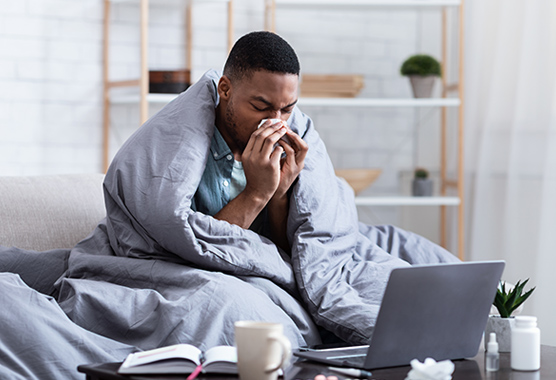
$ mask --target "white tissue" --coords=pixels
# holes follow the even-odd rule
[[[455,368],[454,363],[449,360],[446,360],[438,362],[431,358],[426,358],[423,364],[416,359],[413,359],[410,363],[412,368],[407,375],[406,380],[448,380],[452,379],[452,374]]]
[[[271,124],[281,123],[282,125],[286,126],[287,124],[283,120],[279,119],[262,119],[257,128],[259,128],[268,120],[270,120]]]

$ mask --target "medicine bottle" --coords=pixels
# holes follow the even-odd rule
[[[511,338],[511,367],[513,370],[526,371],[535,371],[540,369],[540,331],[537,325],[537,318],[532,316],[515,316],[515,324],[512,329]]]
[[[485,355],[485,367],[486,371],[499,371],[499,357],[498,344],[496,340],[496,335],[493,331],[490,335],[489,341],[487,345],[487,351]]]

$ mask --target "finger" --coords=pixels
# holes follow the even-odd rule
[[[262,149],[263,145],[269,137],[278,132],[278,136],[274,142],[285,134],[286,134],[287,130],[283,127],[281,123],[277,123],[272,125],[271,125],[260,128],[254,132],[251,137],[255,139],[254,144],[256,147],[258,143],[259,149]]]
[[[315,376],[314,380],[326,380],[326,376],[325,376],[321,374],[320,374],[316,376]]]
[[[280,165],[280,162],[282,154],[284,151],[283,147],[279,145],[278,145],[270,155],[270,159],[272,164],[276,165]]]
[[[257,141],[260,140],[261,135],[263,139],[274,131],[271,129],[267,129],[272,126],[270,120],[266,120],[260,123],[257,127],[252,133],[249,139],[245,148],[244,153],[246,151],[250,152],[251,151],[256,150],[260,151],[260,145],[258,149],[255,149],[255,145],[257,145]]]
[[[287,136],[290,141],[291,145],[298,150],[300,150],[304,148],[304,146],[307,146],[306,142],[297,134],[291,130],[288,126],[287,132]]]
[[[292,146],[287,143],[284,139],[280,139],[278,142],[279,146],[283,149],[286,155],[286,160],[289,165],[293,165],[297,163],[296,162],[295,158],[296,152]]]
[[[287,135],[290,141],[290,144],[284,148],[289,158],[295,159],[295,165],[299,165],[303,163],[308,151],[308,147],[307,143],[294,133],[297,138],[297,145],[292,144],[292,140],[289,135]],[[288,147],[293,150],[293,155],[288,149]],[[294,163],[290,161],[289,164],[294,164]],[[280,142],[284,140],[282,139]]]
[[[247,157],[254,153],[259,153],[263,150],[265,141],[269,135],[276,132],[274,126],[266,126],[256,130],[252,133],[249,139],[242,155],[243,157]],[[272,153],[269,150],[268,154]]]
[[[260,148],[261,152],[265,155],[271,155],[275,149],[275,145],[276,146],[280,145],[278,143],[282,137],[287,133],[285,127],[281,127],[280,129],[275,131],[271,134],[265,137],[261,142],[262,144]]]

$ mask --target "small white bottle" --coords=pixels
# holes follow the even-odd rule
[[[537,318],[533,316],[515,316],[515,324],[512,329],[511,338],[511,367],[513,370],[526,371],[535,371],[540,369],[540,331],[537,325]]]
[[[487,351],[485,355],[485,369],[490,372],[499,370],[499,357],[498,344],[496,340],[496,333],[492,332],[490,334],[489,341],[487,345]]]

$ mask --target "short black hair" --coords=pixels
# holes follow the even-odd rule
[[[266,31],[257,31],[246,34],[237,40],[230,52],[224,68],[224,74],[232,81],[238,80],[251,75],[254,71],[264,70],[275,73],[300,75],[300,65],[296,54],[292,47],[282,38],[274,33]]]

